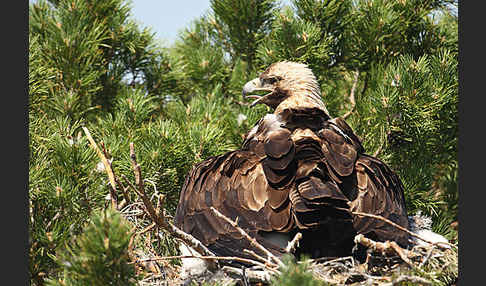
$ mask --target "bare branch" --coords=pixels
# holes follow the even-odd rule
[[[405,262],[411,267],[415,269],[416,268],[413,264],[408,258],[407,254],[409,254],[407,250],[401,248],[397,243],[393,241],[377,242],[363,236],[363,234],[359,234],[354,237],[354,242],[362,245],[375,251],[381,252],[381,253],[389,255],[397,255]]]
[[[238,223],[232,220],[221,213],[213,207],[210,207],[214,214],[219,217],[223,219],[231,225],[250,242],[250,244],[254,246],[261,251],[274,261],[280,266],[284,265],[282,261],[259,243],[257,242],[255,238],[252,237],[236,224]]]
[[[150,224],[149,226],[142,230],[137,233],[139,235],[144,233],[150,230],[156,226],[156,224],[154,223]]]
[[[293,253],[298,246],[298,243],[299,241],[302,237],[302,233],[298,232],[291,241],[290,241],[285,249],[285,252],[289,253]]]
[[[240,277],[243,277],[244,275],[249,278],[250,282],[254,283],[261,282],[266,283],[270,282],[271,278],[271,274],[267,271],[263,270],[255,270],[245,269],[245,273],[243,273],[243,270],[238,268],[227,266],[223,266],[222,269],[225,273],[232,274],[236,275]]]
[[[380,220],[385,222],[403,231],[408,233],[410,235],[419,239],[432,245],[436,245],[440,247],[445,247],[442,245],[447,245],[452,247],[457,248],[455,245],[447,242],[433,242],[401,226],[388,219],[381,216],[370,214],[369,213],[355,212],[351,211],[351,213],[356,215],[368,217]]]
[[[373,157],[378,157],[378,156],[382,150],[383,146],[383,144],[381,144],[376,150],[373,154]]]
[[[118,210],[118,204],[116,192],[116,186],[115,177],[111,168],[111,164],[109,163],[107,159],[98,147],[87,128],[83,126],[82,128],[88,139],[92,147],[96,152],[98,156],[101,160],[105,168],[104,168],[108,176],[111,187],[110,192],[112,206],[113,208]]]
[[[157,213],[152,203],[146,194],[144,189],[144,185],[140,166],[137,162],[133,143],[130,143],[130,157],[135,177],[135,187],[132,183],[130,185],[136,192],[141,198],[145,206],[146,210],[153,221],[159,227],[167,231],[176,238],[181,240],[195,249],[195,250],[203,255],[210,256],[215,256],[207,247],[194,237],[190,234],[186,233],[175,226],[170,222],[166,218],[163,211]],[[210,260],[209,263],[210,268],[215,268],[216,266],[213,261]],[[160,209],[163,207],[159,205]]]
[[[109,170],[110,170],[116,185],[118,185],[122,191],[123,196],[125,200],[124,204],[123,201],[118,205],[118,209],[120,209],[125,205],[129,203],[130,203],[130,198],[127,191],[129,187],[124,187],[121,183],[117,176],[114,173],[112,164],[112,160],[108,160],[109,157],[111,157],[106,149],[105,145],[103,141],[101,141],[100,144],[102,146],[102,150],[105,158],[106,158],[109,165]]]
[[[189,255],[181,255],[177,256],[158,256],[150,258],[136,260],[135,263],[151,261],[168,260],[173,259],[177,259],[194,258],[206,260],[218,260],[235,261],[253,265],[256,265],[269,270],[273,272],[274,273],[279,273],[279,271],[264,264],[255,260],[240,257],[222,256],[209,256]]]
[[[252,250],[244,249],[243,252],[247,253],[258,259],[260,261],[272,267],[278,267],[278,265],[277,265],[265,258],[257,254],[253,251]]]

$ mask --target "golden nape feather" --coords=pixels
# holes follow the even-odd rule
[[[360,141],[346,122],[341,118],[331,118],[321,98],[320,88],[311,70],[304,64],[289,62],[280,62],[271,65],[257,78],[244,85],[243,94],[248,98],[254,99],[252,105],[265,104],[274,109],[273,113],[265,116],[248,132],[240,149],[210,158],[194,166],[187,176],[182,189],[175,219],[176,226],[197,238],[217,255],[248,257],[242,250],[246,248],[262,255],[260,250],[255,248],[234,228],[211,212],[210,206],[233,220],[238,219],[238,225],[274,254],[282,255],[287,242],[298,232],[304,234],[295,255],[305,254],[314,258],[327,256],[331,257],[352,255],[354,235],[361,234],[378,241],[393,240],[403,246],[408,245],[408,234],[382,221],[367,217],[356,216],[352,212],[361,212],[382,216],[408,229],[408,222],[402,183],[396,174],[381,161],[365,153]],[[266,93],[260,96],[253,93]]]

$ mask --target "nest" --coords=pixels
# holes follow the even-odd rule
[[[409,249],[399,248],[400,254],[393,248],[391,243],[382,243],[358,237],[355,243],[361,243],[368,247],[366,262],[361,263],[351,256],[331,259],[322,258],[304,261],[307,265],[306,269],[315,279],[331,285],[455,285],[458,278],[458,252],[456,247],[450,245],[432,244],[418,244]],[[132,222],[137,230],[140,241],[146,243],[139,243],[137,248],[132,250],[133,261],[143,278],[138,283],[143,286],[168,285],[269,285],[280,273],[273,273],[262,267],[241,268],[226,266],[221,266],[212,270],[207,269],[203,272],[195,275],[182,277],[183,268],[178,262],[180,258],[176,256],[168,257],[161,257],[157,255],[157,251],[154,246],[154,241],[170,238],[170,233],[160,229],[153,223],[149,215],[145,212],[143,203],[139,202],[125,206],[121,211],[128,221]],[[283,268],[276,268],[283,272]]]
[[[131,183],[122,175],[125,186],[112,170],[109,155],[104,147],[100,150],[86,129],[85,132],[104,165],[111,185],[109,197],[112,207],[118,210],[134,227],[136,233],[133,237],[128,251],[139,277],[138,285],[214,285],[270,285],[285,271],[290,268],[279,258],[274,256],[238,226],[237,221],[233,221],[212,208],[213,214],[225,220],[237,230],[255,247],[265,253],[266,258],[248,250],[242,250],[255,258],[244,260],[238,257],[217,257],[205,246],[195,238],[174,226],[163,207],[165,197],[156,191],[151,197],[146,195],[141,169],[136,160],[133,143],[130,144],[130,156],[135,177],[135,183]],[[377,242],[360,235],[355,236],[355,243],[368,248],[366,261],[360,263],[352,257],[343,257],[332,259],[318,259],[296,262],[305,264],[306,270],[314,278],[330,285],[454,285],[458,278],[458,259],[457,246],[446,242],[432,242],[382,217],[364,213],[355,214],[382,220],[411,235],[414,246],[409,249],[403,249],[393,241]],[[186,258],[195,258],[203,260],[206,268],[193,276],[182,277],[183,269],[176,261]],[[192,256],[158,256],[159,253],[173,253],[178,243],[183,243],[197,252]],[[297,246],[301,236],[299,232],[285,250],[291,254]],[[425,228],[429,227],[429,222],[418,217],[411,222],[420,227]],[[228,262],[242,262],[253,267],[245,268],[228,266]],[[137,195],[135,199],[127,192],[130,188]],[[118,201],[118,189],[122,192],[123,201]],[[157,202],[155,207],[152,203],[153,199]]]
[[[352,257],[344,257],[323,262],[313,262],[308,269],[316,279],[329,283],[331,285],[379,285],[383,286],[387,285],[455,285],[458,277],[458,256],[456,250],[449,248],[440,248],[435,245],[421,246],[414,247],[406,253],[409,258],[409,263],[402,260],[400,256],[386,255],[379,252],[369,251],[367,259],[365,263],[359,263]],[[404,282],[410,282],[410,284],[400,284]]]

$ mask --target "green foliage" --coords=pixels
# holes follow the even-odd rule
[[[331,39],[326,37],[322,37],[321,29],[317,23],[306,21],[295,17],[293,10],[287,6],[282,12],[276,12],[276,19],[273,24],[271,33],[259,47],[258,53],[263,64],[265,66],[277,61],[288,60],[303,62],[321,62],[323,66],[329,65],[333,54],[330,48]]]
[[[231,46],[228,51],[233,58],[239,57],[248,63],[248,70],[252,69],[254,59],[257,47],[260,41],[268,34],[273,16],[272,11],[277,5],[277,1],[273,0],[210,0],[211,7],[215,15],[214,25],[226,31],[225,35],[226,41]]]
[[[357,2],[352,14],[352,22],[350,26],[350,41],[346,44],[347,48],[349,64],[358,68],[363,71],[368,71],[373,63],[388,63],[398,56],[408,54],[416,59],[422,55],[434,53],[440,45],[440,39],[438,35],[438,26],[434,24],[431,15],[432,11],[444,6],[447,1],[417,1],[413,0],[397,1],[369,0],[362,0]]]
[[[157,44],[154,33],[131,20],[129,3],[123,0],[96,1],[88,0],[39,1],[29,4],[29,239],[29,268],[32,284],[41,285],[47,280],[72,279],[81,272],[57,261],[73,261],[64,246],[76,253],[83,253],[81,241],[93,212],[109,204],[105,197],[110,192],[106,173],[99,168],[100,160],[89,144],[80,127],[87,127],[95,140],[108,150],[115,174],[134,180],[129,155],[129,144],[133,141],[148,194],[165,194],[168,213],[174,213],[185,176],[194,163],[239,147],[243,136],[269,109],[263,105],[249,109],[241,93],[242,86],[274,61],[289,60],[305,62],[312,68],[320,84],[324,101],[332,116],[341,116],[352,110],[346,120],[361,138],[368,154],[375,153],[398,173],[405,186],[409,212],[422,211],[432,216],[434,230],[454,240],[458,233],[449,226],[457,217],[458,187],[457,137],[458,57],[457,1],[449,0],[352,1],[316,0],[292,0],[290,6],[283,6],[276,0],[211,0],[211,9],[182,31],[174,45],[163,47]],[[317,282],[305,275],[305,265],[288,262],[285,277],[312,284]],[[169,238],[155,246],[160,255],[177,255],[173,240]],[[353,85],[356,104],[351,104],[350,95]],[[93,273],[99,270],[93,261]]]
[[[43,84],[49,89],[48,95],[39,99],[36,93],[31,94],[32,101],[45,101],[42,112],[54,115],[68,116],[74,120],[83,118],[86,112],[101,109],[110,112],[118,94],[127,83],[132,86],[139,85],[149,93],[158,93],[162,87],[173,85],[174,77],[165,58],[165,53],[154,44],[154,35],[146,28],[141,30],[135,22],[129,18],[130,7],[122,0],[96,1],[77,0],[73,1],[58,1],[54,6],[43,0],[30,5],[29,14],[29,37],[35,39],[38,65],[50,69],[53,76]]]
[[[30,222],[29,227],[29,237],[31,241],[29,258],[31,275],[35,276],[41,273],[49,273],[52,263],[50,255],[55,253],[56,248],[72,235],[80,232],[82,223],[86,220],[92,209],[103,205],[104,199],[104,177],[94,171],[97,161],[95,153],[87,147],[87,139],[81,135],[79,122],[70,123],[70,119],[66,117],[57,117],[53,119],[49,119],[45,116],[37,118],[29,114],[30,150],[29,173]]]
[[[129,263],[129,259],[128,250],[132,233],[130,224],[124,220],[120,214],[109,207],[108,209],[94,213],[90,223],[81,234],[76,237],[58,253],[56,261],[63,269],[63,277],[58,280],[49,280],[47,285],[136,285],[135,267]]]
[[[381,148],[381,158],[388,162],[398,172],[406,187],[407,201],[411,212],[421,209],[434,216],[438,215],[438,206],[444,204],[444,200],[437,200],[437,193],[448,176],[453,176],[457,171],[457,137],[458,133],[457,118],[458,91],[457,78],[457,61],[454,54],[447,50],[441,50],[435,55],[425,55],[414,61],[411,55],[401,57],[387,66],[377,65],[370,74],[369,92],[357,98],[357,115],[359,114],[355,127],[358,134],[365,134],[364,143],[367,150],[374,150]],[[450,195],[452,190],[445,191]]]

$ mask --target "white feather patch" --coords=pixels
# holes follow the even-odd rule
[[[182,262],[181,277],[182,280],[186,279],[192,276],[197,276],[203,274],[207,269],[207,264],[205,260],[197,258],[182,258],[181,261]],[[182,256],[189,256],[198,255],[200,254],[191,247],[185,245],[182,243],[178,245]]]
[[[418,235],[431,242],[436,243],[443,242],[447,243],[449,241],[445,237],[439,234],[432,231],[431,229],[432,221],[430,217],[424,215],[419,211],[414,215],[408,217],[410,230]],[[415,237],[411,237],[411,243],[414,245],[426,246],[429,244],[422,240]],[[447,248],[451,248],[447,245],[442,245]]]

